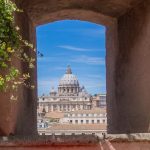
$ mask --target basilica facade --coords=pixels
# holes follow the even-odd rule
[[[68,66],[65,73],[61,79],[60,79],[57,91],[56,92],[54,88],[52,88],[50,92],[47,96],[43,94],[38,100],[38,109],[46,113],[49,112],[57,111],[64,112],[74,111],[81,110],[91,110],[93,106],[92,96],[87,92],[84,86],[81,87],[77,78],[72,72],[71,68],[72,67]]]

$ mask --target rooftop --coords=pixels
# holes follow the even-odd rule
[[[58,130],[56,131],[61,130],[68,130],[66,131],[71,130],[76,130],[74,131],[81,130],[79,131],[84,130],[106,130],[107,129],[107,125],[105,124],[55,124],[55,125],[48,128],[46,129],[48,130],[52,130],[50,131]]]
[[[68,113],[75,114],[93,114],[102,113],[106,113],[106,108],[93,108],[95,109],[87,110],[82,110],[72,111]]]
[[[64,117],[64,113],[56,111],[52,112],[50,112],[46,113],[45,117],[48,118],[63,118]]]

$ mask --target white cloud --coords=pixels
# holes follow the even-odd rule
[[[105,59],[100,57],[93,57],[82,55],[77,57],[76,57],[71,60],[73,62],[79,63],[83,63],[93,65],[105,65]]]
[[[57,46],[57,47],[69,50],[74,51],[79,51],[83,52],[90,51],[98,51],[98,49],[93,49],[85,48],[77,47],[69,45],[61,45]]]

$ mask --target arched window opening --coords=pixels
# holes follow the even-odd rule
[[[75,133],[82,133],[87,134],[91,132],[91,131],[96,134],[100,132],[107,132],[107,123],[103,123],[104,116],[99,114],[106,113],[106,80],[105,57],[106,53],[105,46],[105,27],[97,24],[85,21],[71,20],[63,20],[36,27],[37,39],[37,48],[39,53],[42,53],[43,58],[38,55],[37,54],[38,77],[38,95],[39,99],[38,104],[38,127],[39,133],[41,136],[43,131],[47,135],[53,134],[51,132],[57,128],[58,132],[62,131],[61,127],[63,124],[63,130],[70,134]],[[40,111],[42,107],[41,103],[45,103],[46,114],[41,119]],[[46,130],[40,130],[40,119],[44,120],[47,124],[44,126]],[[44,101],[41,101],[41,96],[44,92]],[[104,128],[101,128],[101,123],[103,124]],[[97,131],[93,130],[98,127]],[[74,128],[77,131],[73,131]]]

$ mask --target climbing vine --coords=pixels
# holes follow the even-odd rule
[[[22,84],[28,87],[33,88],[35,87],[32,85],[27,84],[26,79],[27,81],[30,77],[30,73],[26,73],[22,74],[20,70],[14,64],[13,66],[12,60],[19,59],[29,65],[29,68],[33,68],[35,59],[32,58],[28,56],[26,51],[26,47],[31,49],[34,50],[34,48],[32,44],[31,44],[27,41],[23,39],[19,33],[19,27],[15,25],[15,21],[14,14],[15,12],[22,13],[22,11],[18,9],[16,5],[10,0],[0,0],[0,92],[4,92],[8,90],[17,91],[18,87]],[[11,99],[16,99],[12,94]]]

